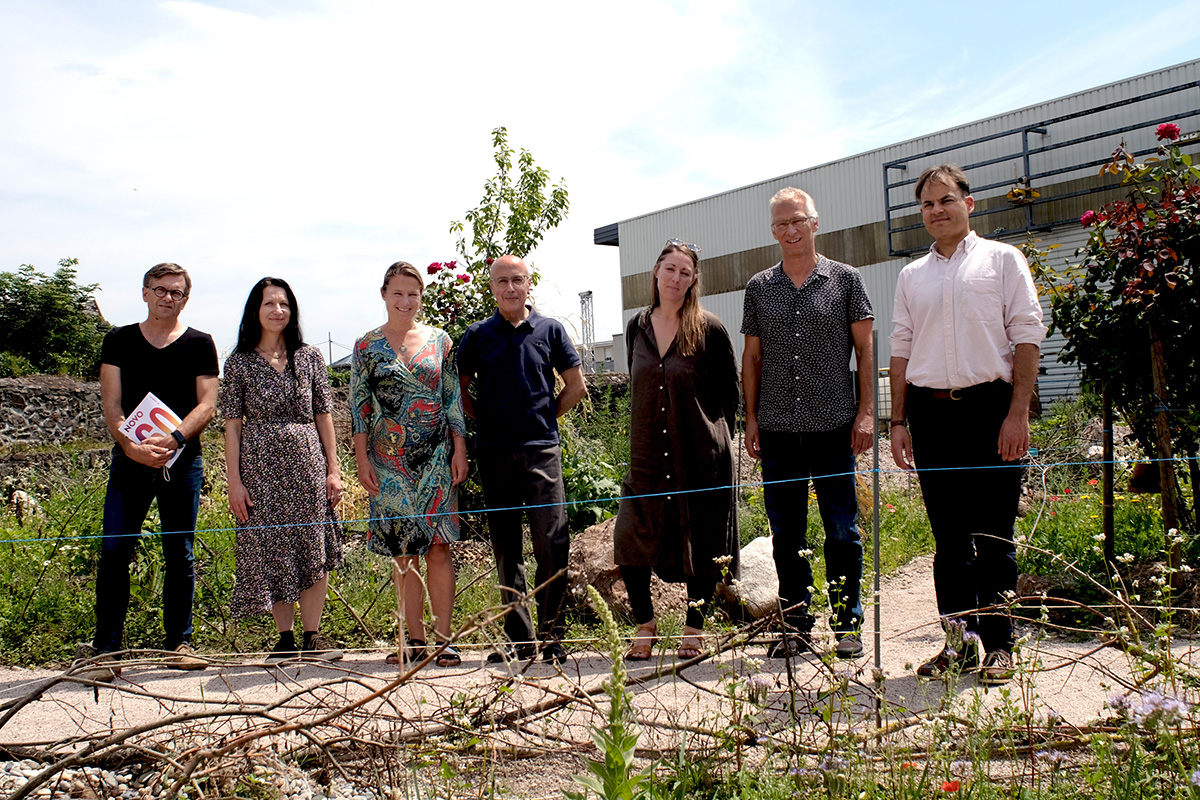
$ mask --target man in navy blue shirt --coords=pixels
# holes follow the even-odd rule
[[[523,558],[522,511],[527,511],[536,563],[535,586],[546,584],[537,594],[538,626],[536,638],[527,604],[519,604],[505,617],[505,633],[516,649],[491,654],[487,660],[494,664],[514,654],[521,658],[533,658],[540,642],[544,660],[562,663],[565,653],[561,643],[565,630],[562,610],[567,584],[565,575],[549,580],[568,565],[569,541],[557,420],[587,394],[577,353],[561,324],[540,314],[526,303],[531,285],[530,269],[522,259],[508,254],[496,260],[490,267],[490,287],[499,308],[493,316],[470,326],[459,344],[457,356],[465,412],[477,421],[476,458],[487,505],[489,526],[504,603],[523,598],[528,592]],[[563,379],[565,386],[555,395],[555,370]]]

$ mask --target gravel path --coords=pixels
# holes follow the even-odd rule
[[[378,652],[348,653],[344,660],[331,665],[301,664],[268,667],[231,661],[199,672],[173,672],[153,664],[127,667],[115,685],[96,688],[69,681],[54,684],[0,727],[0,745],[53,746],[68,753],[70,739],[154,724],[172,716],[206,711],[223,714],[135,737],[139,745],[180,750],[190,744],[223,740],[271,724],[263,705],[285,701],[270,713],[271,720],[304,721],[368,696],[395,679],[398,672]],[[521,675],[483,663],[483,652],[465,651],[463,666],[452,670],[428,667],[414,680],[364,704],[319,731],[326,737],[351,731],[366,741],[387,741],[435,729],[486,700],[498,716],[581,689],[593,691],[611,674],[607,657],[581,649],[559,670],[537,662]],[[684,741],[686,727],[721,730],[747,710],[744,691],[729,692],[730,684],[754,684],[765,693],[766,719],[789,720],[792,698],[784,662],[765,659],[764,644],[756,643],[686,669],[686,681],[664,677],[636,687],[635,706],[643,723],[640,747],[670,749]],[[979,701],[986,710],[1002,702],[1002,692],[984,690],[969,676],[948,688],[941,682],[918,682],[911,669],[940,648],[929,556],[913,560],[886,581],[882,594],[882,654],[886,699],[895,714]],[[1041,717],[1052,710],[1067,723],[1084,724],[1101,716],[1104,702],[1130,674],[1124,654],[1096,643],[1031,638],[1022,650],[1021,663],[1030,669],[1019,684],[1037,690],[1019,692]],[[588,728],[598,720],[593,706],[575,703],[552,713],[534,716],[496,740],[487,775],[518,797],[556,797],[580,766],[581,750],[563,742],[588,742]],[[798,736],[821,737],[815,712],[832,702],[827,689],[840,683],[846,690],[835,694],[840,719],[865,724],[873,715],[873,634],[867,633],[864,658],[829,666],[809,656],[792,662],[797,722],[784,727]],[[163,791],[160,772],[139,767],[66,772],[53,796],[153,798]],[[324,786],[266,753],[260,763],[239,762],[252,779],[271,784],[283,797],[376,797],[354,792],[331,770],[332,784]],[[8,703],[58,679],[60,672],[11,669],[0,672],[0,703]],[[46,765],[17,760],[0,763],[0,796],[5,796]],[[673,651],[664,650],[662,660],[630,669],[631,678],[642,678],[673,662]],[[1195,664],[1191,643],[1179,643],[1178,656]],[[303,740],[290,733],[274,740],[300,746]],[[867,607],[867,621],[873,623],[874,608]],[[505,750],[522,758],[504,758]]]

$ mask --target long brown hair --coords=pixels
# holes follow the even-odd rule
[[[652,270],[652,300],[651,311],[661,304],[657,282],[657,269],[664,258],[673,252],[679,252],[689,257],[692,261],[695,274],[695,279],[685,296],[683,304],[679,312],[680,323],[676,339],[676,349],[681,356],[690,357],[696,354],[704,335],[703,315],[699,300],[701,293],[701,277],[698,254],[688,246],[668,242],[657,259]]]

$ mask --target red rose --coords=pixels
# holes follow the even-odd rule
[[[951,781],[945,781],[941,786],[942,791],[947,793],[956,792],[960,789],[960,783],[956,779]]]
[[[471,280],[471,275],[463,273],[461,274],[457,274],[456,277],[459,282],[463,284],[469,283]]]
[[[1158,140],[1176,141],[1180,135],[1180,130],[1179,126],[1173,123],[1163,123],[1157,128],[1156,135]]]
[[[486,258],[488,259],[485,259],[485,264],[490,267],[493,263],[494,259],[490,258]]]
[[[1097,223],[1099,218],[1094,210],[1089,210],[1083,214],[1080,220],[1081,225],[1086,227]]]
[[[457,262],[456,260],[452,260],[444,263],[446,269],[452,270],[456,268]]]
[[[439,272],[442,268],[442,264],[435,262],[430,264],[427,268],[427,273],[430,275],[434,275]]]

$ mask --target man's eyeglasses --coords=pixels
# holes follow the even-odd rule
[[[772,222],[771,229],[776,233],[783,233],[790,227],[794,227],[799,228],[809,222],[811,218],[807,216],[798,216],[792,219],[784,221]]]
[[[676,238],[669,238],[666,242],[666,246],[673,246],[685,248],[689,250],[699,259],[701,252],[701,248],[697,245],[690,243],[684,242]]]
[[[528,277],[519,275],[510,277],[493,278],[492,282],[501,288],[509,286],[519,290],[532,282]]]
[[[157,297],[161,299],[170,296],[173,301],[179,302],[186,298],[187,294],[179,290],[170,290],[161,286],[149,287]]]

